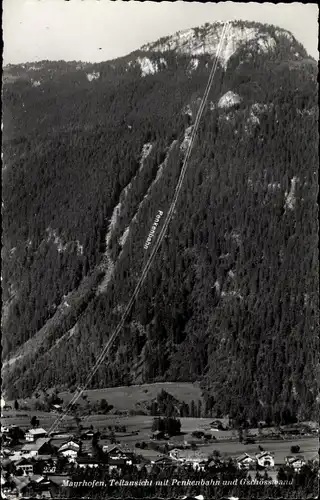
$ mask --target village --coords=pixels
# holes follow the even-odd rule
[[[149,479],[167,471],[169,477],[187,471],[194,474],[216,477],[217,473],[231,472],[238,473],[239,477],[252,479],[262,477],[278,480],[280,470],[286,470],[289,475],[300,474],[306,466],[318,471],[319,457],[317,450],[318,427],[301,424],[280,427],[276,431],[261,427],[257,430],[249,429],[244,433],[232,430],[223,419],[178,419],[171,417],[156,417],[149,420],[148,431],[139,433],[139,422],[146,422],[146,417],[135,418],[136,428],[132,430],[128,423],[130,419],[118,419],[114,416],[104,416],[106,426],[81,425],[81,420],[77,416],[72,423],[59,432],[50,433],[42,425],[44,413],[31,417],[28,426],[25,418],[20,425],[8,422],[19,417],[19,411],[13,412],[11,407],[3,410],[1,430],[1,487],[3,498],[11,499],[26,498],[55,498],[59,495],[65,495],[76,484],[86,484],[91,478],[96,486],[119,484],[120,479],[131,477]],[[62,405],[54,404],[48,413],[54,420],[63,410]],[[278,442],[287,453],[276,454]]]

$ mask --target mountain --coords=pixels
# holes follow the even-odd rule
[[[91,388],[157,381],[201,381],[207,409],[254,418],[285,422],[295,418],[315,418],[317,405],[318,343],[316,332],[318,327],[317,178],[318,151],[317,64],[290,33],[274,26],[245,22],[232,22],[230,33],[219,54],[219,61],[174,215],[151,269],[120,333],[92,381]],[[3,76],[3,294],[3,388],[9,398],[24,397],[50,387],[73,389],[83,382],[124,312],[173,199],[174,192],[223,27],[222,23],[214,23],[163,38],[119,59],[101,63],[50,61],[6,66]]]

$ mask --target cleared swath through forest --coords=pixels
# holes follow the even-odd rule
[[[201,118],[207,101],[217,67],[220,53],[223,46],[223,43],[229,32],[230,28],[230,24],[228,20],[224,25],[222,33],[204,94],[199,108],[196,117],[188,147],[181,170],[172,201],[160,232],[151,252],[147,262],[143,270],[140,278],[121,318],[118,325],[109,338],[106,344],[93,367],[87,377],[84,384],[78,387],[73,397],[64,411],[56,420],[48,431],[49,434],[55,431],[64,418],[86,389],[91,380],[106,356],[113,342],[120,332],[140,291],[148,272],[154,260],[156,254],[162,242],[174,212],[188,165],[188,163]]]

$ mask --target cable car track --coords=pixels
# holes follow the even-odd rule
[[[117,326],[111,335],[83,384],[77,388],[77,390],[71,400],[62,414],[58,417],[49,430],[49,434],[55,431],[64,418],[86,389],[101,364],[106,356],[115,339],[121,331],[135,301],[139,293],[158,250],[164,238],[168,227],[172,219],[176,206],[182,186],[187,169],[189,160],[200,122],[209,94],[217,67],[219,57],[224,41],[228,34],[230,29],[230,24],[228,20],[224,25],[218,48],[215,57],[204,94],[200,106],[198,110],[187,150],[175,190],[174,196],[166,216],[159,234],[154,244],[148,259],[143,269],[142,273],[138,282],[127,305],[122,317]]]

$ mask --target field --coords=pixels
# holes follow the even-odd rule
[[[199,399],[203,402],[200,388],[198,383],[168,382],[164,383],[158,383],[138,385],[90,390],[84,392],[90,402],[96,402],[105,399],[119,411],[146,409],[146,406],[152,402],[163,389],[181,402],[183,401],[189,405],[193,399],[197,403]],[[69,402],[72,397],[71,392],[61,392],[59,395],[65,402]],[[80,397],[77,404],[83,404],[86,402]]]

